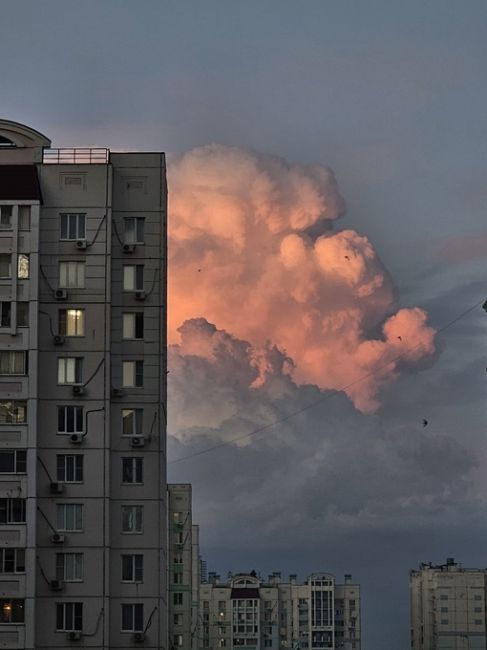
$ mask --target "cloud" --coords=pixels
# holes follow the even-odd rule
[[[183,323],[180,344],[170,345],[169,460],[202,451],[220,442],[229,443],[212,452],[170,466],[171,480],[183,480],[187,472],[191,473],[199,520],[205,521],[205,537],[209,545],[221,543],[221,535],[236,544],[255,543],[265,545],[276,539],[289,546],[297,542],[304,526],[315,543],[326,536],[368,531],[396,531],[445,524],[469,517],[474,506],[472,473],[478,468],[473,453],[442,430],[422,430],[420,419],[393,423],[357,411],[343,393],[322,390],[314,385],[298,385],[293,379],[294,367],[291,359],[275,346],[257,348],[200,318]],[[301,413],[258,434],[232,443],[234,439],[297,411]],[[238,540],[233,539],[232,529],[238,530]]]
[[[270,341],[292,358],[295,365],[294,380],[299,383],[313,383],[324,389],[345,389],[355,406],[366,412],[377,408],[379,387],[395,378],[400,367],[429,358],[434,352],[434,330],[427,325],[426,314],[418,308],[395,310],[395,292],[392,281],[368,238],[350,229],[333,232],[333,223],[343,214],[345,206],[332,171],[320,165],[292,165],[279,158],[231,147],[212,145],[195,149],[173,161],[168,170],[170,192],[169,217],[169,335],[172,342],[179,341],[178,327],[187,319],[203,317],[259,348]],[[370,375],[366,381],[357,381],[365,375]]]

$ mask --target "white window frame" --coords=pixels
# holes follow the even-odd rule
[[[121,505],[121,526],[122,534],[143,534],[144,530],[144,505]],[[130,519],[126,518],[129,515]]]
[[[84,482],[84,458],[83,454],[56,454],[56,477],[59,482],[68,483],[76,483],[80,484]],[[81,478],[77,478],[79,472],[81,474]],[[72,476],[75,478],[70,478]]]
[[[58,328],[59,334],[68,337],[85,337],[85,309],[71,308],[66,309],[60,309],[58,315]]]
[[[124,554],[121,555],[121,582],[126,583],[143,583],[144,575],[144,555],[140,553],[134,554]],[[130,564],[129,573],[130,571],[131,578],[124,578],[124,563]]]
[[[69,241],[86,240],[86,213],[60,213],[60,241]],[[62,236],[64,232],[65,236]]]
[[[63,532],[68,532],[72,533],[83,532],[83,504],[75,503],[77,504],[67,503],[58,503],[56,506],[56,514],[57,530]],[[73,527],[68,528],[71,518],[73,522]]]
[[[126,388],[143,388],[144,384],[144,364],[143,360],[122,360],[122,386]]]
[[[144,460],[142,456],[132,456],[130,457],[121,457],[122,464],[121,468],[122,472],[121,483],[125,485],[143,485],[144,481]],[[124,481],[124,464],[131,465],[132,476],[134,480],[130,481]],[[136,480],[138,472],[140,472],[140,481]]]
[[[143,603],[121,603],[121,632],[124,633],[142,632],[144,629],[144,607]],[[124,608],[131,608],[131,623],[130,627],[124,627]],[[136,620],[140,617],[139,621]]]
[[[79,552],[71,552],[69,553],[56,553],[56,578],[65,582],[83,582],[83,574],[84,554]]]
[[[144,312],[122,312],[122,339],[127,340],[144,340]],[[142,329],[141,336],[137,336],[137,331],[138,327]]]
[[[56,631],[65,632],[77,631],[81,632],[83,628],[83,602],[63,602],[61,603],[56,603]],[[60,610],[62,613],[62,627],[58,627],[59,616]],[[79,624],[76,620],[79,619]]]
[[[59,261],[59,288],[72,289],[85,289],[85,262],[81,261],[74,261]]]
[[[12,375],[22,376],[26,374],[27,364],[27,351],[11,350],[0,350],[0,376],[14,376]],[[6,372],[3,371],[3,366],[6,366]]]
[[[82,384],[82,357],[58,357],[58,385],[78,385]]]
[[[133,292],[136,291],[144,291],[144,265],[140,264],[131,264],[129,265],[123,265],[122,273],[123,277],[123,291]],[[137,269],[143,269],[141,271]]]
[[[128,217],[124,217],[124,243],[127,244],[138,244],[136,245],[144,244],[145,240],[145,218],[138,216],[130,216]],[[132,223],[132,227],[128,226]]]
[[[141,408],[123,408],[121,414],[121,420],[122,436],[131,436],[129,437],[139,436],[143,435],[143,422],[144,410]],[[125,419],[131,416],[133,423],[134,428],[130,431],[124,431]]]

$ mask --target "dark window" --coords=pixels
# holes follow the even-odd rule
[[[79,454],[69,454],[67,455],[57,455],[57,480],[63,482],[83,482],[83,455]]]
[[[26,473],[26,450],[10,450],[8,451],[0,451],[0,473]]]
[[[56,629],[59,631],[82,631],[83,615],[83,603],[77,602],[65,602],[56,604]]]
[[[0,573],[25,573],[25,549],[3,548],[0,551]]]
[[[68,434],[79,433],[83,433],[83,406],[58,406],[58,433]]]
[[[0,498],[0,524],[19,523],[25,523],[26,519],[26,510],[25,499],[13,498]]]
[[[76,240],[85,239],[85,214],[69,213],[71,214],[61,214],[61,223],[60,240]]]
[[[144,225],[145,219],[142,217],[124,217],[124,243],[131,244],[144,243]]]
[[[0,327],[10,327],[11,323],[11,302],[6,301],[2,301],[0,304]]]
[[[143,554],[135,554],[133,555],[122,555],[122,581],[131,582],[143,582]]]
[[[143,457],[129,457],[127,458],[122,458],[122,482],[131,484],[143,482]]]
[[[122,604],[122,631],[143,631],[144,627],[143,616],[143,604]]]
[[[17,302],[17,327],[28,327],[29,323],[29,302]]]

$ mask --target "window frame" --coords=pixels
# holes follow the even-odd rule
[[[137,245],[141,245],[145,244],[145,217],[135,216],[127,216],[123,218],[124,232],[124,244]],[[131,229],[127,227],[129,222],[133,222],[133,228]]]
[[[143,424],[144,414],[144,409],[137,407],[133,408],[129,407],[130,408],[122,408],[121,413],[121,435],[124,437],[128,437],[143,436],[144,432]],[[134,430],[129,432],[125,432],[125,422],[128,417],[131,412],[133,420]]]
[[[121,583],[140,584],[144,583],[144,555],[141,553],[131,554],[123,553],[121,556]],[[129,563],[130,565],[129,570],[130,578],[124,577],[126,568]]]
[[[75,601],[56,602],[56,632],[82,632],[83,628],[83,602]],[[67,609],[73,610],[68,615]],[[59,625],[60,620],[62,620],[62,626]],[[68,622],[68,618],[72,620]]]
[[[57,382],[59,386],[65,386],[82,385],[83,357],[76,356],[71,357],[63,356],[58,358],[58,369]],[[67,379],[70,373],[69,362],[74,361],[74,381],[68,381]],[[64,381],[59,381],[62,373],[64,376]]]
[[[124,292],[131,292],[131,293],[144,290],[144,264],[122,264],[122,288]],[[128,269],[133,269],[133,277],[129,278],[128,275]]]
[[[86,213],[81,213],[68,212],[64,213],[60,213],[59,232],[59,241],[73,241],[86,240]],[[71,236],[71,221],[73,221],[75,227],[73,229],[77,236]],[[63,227],[63,219],[66,223],[64,229]],[[66,236],[63,237],[63,229],[65,232]],[[82,228],[80,228],[80,221],[82,221]]]
[[[144,388],[144,360],[139,359],[133,360],[128,359],[124,359],[122,362],[122,388]],[[129,366],[129,363],[132,367],[130,384],[125,381],[128,379],[128,370],[126,376],[126,370]]]
[[[12,280],[12,253],[0,253],[0,280]],[[8,259],[7,265],[7,269],[8,275],[2,275],[2,264]]]
[[[84,554],[81,552],[63,552],[61,553],[56,553],[56,578],[61,581],[70,583],[83,582],[84,580]],[[72,566],[68,566],[69,564],[68,560],[72,561]]]
[[[58,270],[59,288],[70,289],[86,289],[86,262],[79,260],[60,260]],[[75,269],[74,277],[70,277],[73,273]],[[71,273],[69,270],[70,268],[74,270]],[[61,272],[64,267],[65,271]]]
[[[132,311],[130,312],[122,312],[122,340],[144,340],[144,311]],[[126,321],[129,320],[129,317],[133,318],[133,321],[130,325],[130,327],[126,327]],[[130,335],[128,335],[126,330],[130,330]]]
[[[85,337],[85,308],[66,308],[58,310],[58,334],[70,338],[80,338]],[[70,324],[75,326],[74,329],[74,333],[70,332]],[[70,318],[70,314],[75,316],[74,318]]]
[[[58,482],[73,484],[80,484],[84,483],[84,455],[73,453],[71,454],[56,454],[56,477]],[[70,475],[75,476],[74,480],[69,478]],[[70,462],[72,463],[72,467],[68,467]]]
[[[83,511],[83,504],[77,503],[56,503],[56,530],[60,532],[79,533],[84,532]],[[73,509],[72,517],[75,527],[79,524],[80,528],[68,528],[69,522],[68,509]],[[60,516],[60,508],[63,508],[62,523]]]
[[[2,547],[0,550],[0,575],[19,574],[23,574],[26,572],[25,555],[25,548],[16,548]],[[13,571],[6,570],[6,563],[13,563]],[[6,560],[6,554],[13,554],[13,558]],[[19,560],[19,556],[23,558],[22,562]]]
[[[15,419],[7,420],[9,419],[2,420],[0,416],[0,425],[7,425],[16,424],[16,425],[28,423],[28,411],[27,413],[28,404],[27,400],[17,400],[0,400],[0,414],[2,414],[2,410],[3,408],[7,409],[7,404],[11,405],[10,413],[13,414],[15,413],[17,417]],[[23,411],[24,417],[23,421],[18,419],[18,411]]]
[[[144,632],[144,603],[121,603],[121,620],[120,631],[124,633]],[[131,612],[130,616],[131,620],[130,627],[126,627],[124,624],[124,608],[129,608]]]
[[[13,456],[13,471],[0,471],[0,475],[7,474],[27,474],[27,449],[8,449],[2,448],[0,451],[0,456],[5,455],[9,455]],[[19,466],[24,468],[19,470]],[[19,454],[21,458],[19,459]]]
[[[141,456],[131,456],[129,457],[125,456],[121,458],[121,471],[122,469],[121,484],[124,485],[144,485],[144,458]],[[124,480],[125,476],[125,465],[130,465],[128,464],[132,465],[130,469],[134,480],[130,481]],[[136,480],[139,478],[141,480]]]
[[[24,376],[27,374],[28,364],[28,351],[24,350],[0,350],[0,376]],[[3,360],[5,357],[7,360],[8,372],[2,372]],[[21,359],[22,370],[20,372],[16,367],[18,359]]]
[[[125,535],[128,534],[140,535],[144,533],[144,506],[139,504],[123,504],[121,507],[121,533]],[[125,523],[130,520],[125,519],[125,514],[129,509],[132,510],[133,525],[129,527],[125,527]]]

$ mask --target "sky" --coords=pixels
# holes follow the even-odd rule
[[[314,570],[353,574],[363,587],[363,650],[408,649],[408,571],[423,561],[443,562],[450,555],[467,566],[485,566],[486,313],[479,307],[485,295],[487,169],[486,114],[487,6],[484,1],[418,0],[195,1],[3,0],[0,4],[0,116],[30,125],[50,137],[54,146],[106,146],[116,149],[164,150],[168,153],[170,266],[169,480],[193,483],[194,517],[201,526],[202,553],[216,571],[277,570],[305,577]]]

